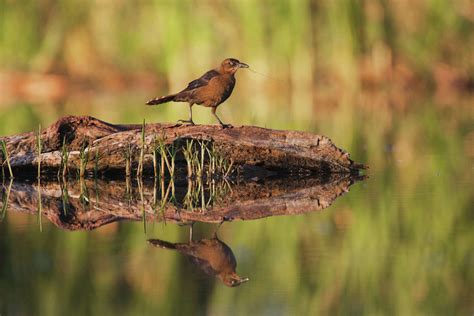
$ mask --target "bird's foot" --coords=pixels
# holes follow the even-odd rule
[[[229,128],[233,128],[233,125],[229,124],[220,123],[221,127],[224,129]]]
[[[217,225],[217,227],[214,232],[214,238],[218,238],[217,235],[218,232],[220,228],[224,222],[230,222],[234,220],[234,218],[229,216],[224,216],[221,218],[221,222]]]
[[[225,222],[230,222],[234,220],[234,218],[230,216],[223,216],[221,219],[221,223],[219,224],[221,224]]]
[[[180,125],[184,124],[185,125],[190,125],[192,126],[197,125],[192,121],[194,120],[178,120],[177,122],[177,126]]]

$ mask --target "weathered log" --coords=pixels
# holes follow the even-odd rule
[[[56,182],[42,183],[39,187],[34,183],[28,183],[19,181],[3,187],[0,200],[0,209],[4,208],[11,212],[38,214],[41,196],[41,213],[58,227],[68,230],[91,230],[112,222],[123,220],[140,221],[145,216],[146,221],[161,221],[177,223],[196,222],[216,223],[234,220],[253,220],[271,216],[304,214],[324,209],[330,206],[334,200],[348,191],[350,185],[364,178],[347,174],[333,174],[325,178],[285,179],[269,179],[259,182],[243,182],[231,184],[222,180],[223,190],[211,197],[212,184],[203,184],[204,192],[202,198],[199,193],[196,208],[185,202],[194,187],[188,182],[177,183],[171,182],[162,184],[154,182],[136,183],[128,184],[124,181],[111,181],[95,180],[73,181],[64,184]],[[230,190],[224,190],[228,185]]]
[[[350,160],[348,153],[334,145],[329,138],[304,132],[275,130],[249,126],[244,126],[225,129],[212,125],[184,126],[157,123],[145,125],[145,152],[143,164],[144,170],[149,172],[153,170],[152,151],[156,144],[157,139],[162,139],[167,144],[177,144],[181,146],[189,139],[204,141],[212,144],[217,152],[231,161],[236,167],[257,166],[266,170],[305,171],[316,173],[356,173],[365,166]],[[61,167],[61,152],[64,141],[69,152],[68,169],[78,169],[80,164],[80,150],[85,148],[90,158],[84,170],[90,173],[123,172],[127,163],[126,152],[129,147],[133,155],[133,167],[137,165],[138,157],[142,143],[140,125],[113,125],[91,117],[66,116],[41,131],[42,152],[40,156],[42,168],[42,172],[52,174]],[[15,176],[34,171],[38,163],[37,146],[37,136],[35,132],[0,138],[5,141]],[[179,168],[184,170],[185,162],[182,153],[178,150],[177,163]]]

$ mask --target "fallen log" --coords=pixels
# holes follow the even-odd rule
[[[273,172],[289,171],[306,172],[321,174],[336,173],[358,173],[364,166],[351,160],[348,153],[334,145],[329,138],[304,132],[275,130],[249,126],[243,126],[226,129],[212,125],[200,125],[194,126],[156,123],[146,125],[142,135],[142,125],[113,125],[88,116],[65,116],[39,133],[32,132],[0,138],[5,142],[11,166],[15,177],[35,173],[39,159],[41,163],[41,174],[54,174],[61,168],[64,156],[64,148],[68,153],[67,166],[69,170],[79,170],[82,162],[86,173],[123,175],[129,161],[134,169],[138,168],[142,148],[144,149],[142,163],[144,173],[152,173],[156,167],[153,157],[159,141],[166,145],[173,145],[176,150],[176,166],[178,171],[186,171],[186,161],[182,150],[189,140],[203,142],[207,148],[211,147],[222,157],[226,157],[238,170],[263,170]],[[38,133],[42,144],[41,155],[38,156],[37,143]],[[88,157],[84,163],[84,152]],[[2,162],[6,158],[2,156]]]

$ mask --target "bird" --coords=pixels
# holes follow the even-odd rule
[[[220,125],[224,128],[233,126],[229,124],[224,124],[216,114],[216,110],[219,105],[228,99],[232,92],[236,83],[235,74],[239,68],[250,68],[248,65],[234,58],[228,58],[223,60],[220,66],[207,72],[197,79],[190,82],[186,88],[177,93],[159,97],[150,100],[145,104],[150,105],[156,105],[173,101],[176,102],[187,102],[189,105],[189,120],[179,120],[178,123],[188,123],[195,126],[192,116],[192,106],[196,104],[211,108],[212,113],[217,119]]]
[[[187,257],[205,273],[212,276],[216,276],[226,285],[230,287],[235,287],[250,280],[246,277],[240,277],[236,272],[236,259],[230,247],[218,239],[216,235],[212,238],[208,239],[203,239],[195,241],[191,240],[187,243],[172,243],[158,239],[149,239],[148,243],[156,247],[167,249],[176,250]]]

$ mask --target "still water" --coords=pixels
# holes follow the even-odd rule
[[[352,154],[354,161],[368,164],[367,179],[268,179],[246,183],[222,183],[212,196],[208,193],[177,213],[176,207],[184,204],[188,185],[176,186],[176,199],[167,207],[153,207],[167,189],[150,181],[143,184],[104,180],[69,183],[67,187],[55,182],[43,182],[39,188],[35,182],[7,181],[2,185],[0,236],[0,315],[123,315],[313,315],[318,314],[473,315],[474,309],[474,137],[472,105],[455,108],[444,108],[427,100],[405,112],[368,109],[356,110],[346,107],[324,116],[315,127],[297,121],[286,125],[275,119],[273,127],[306,130],[325,134]],[[41,200],[42,217],[37,211]],[[199,210],[204,203],[209,210]]]

